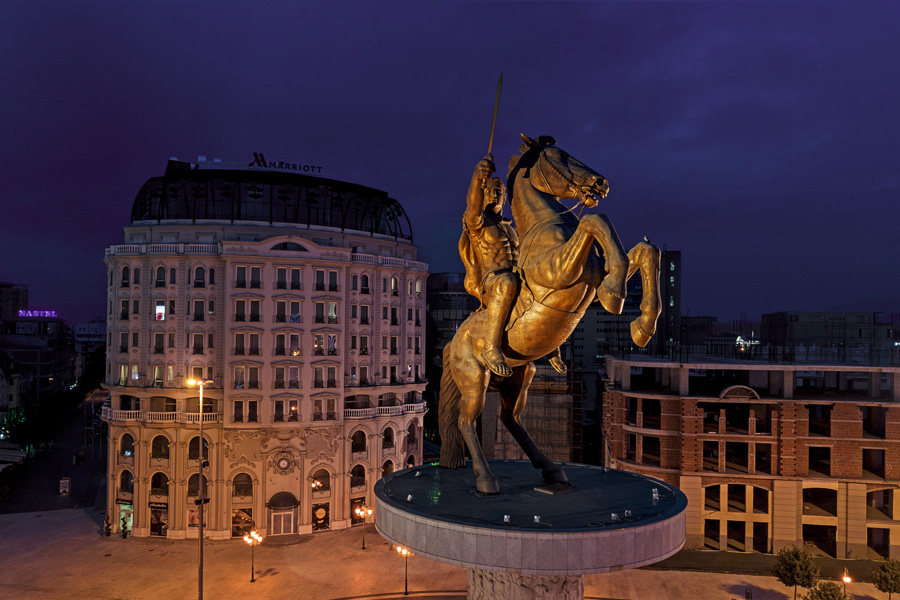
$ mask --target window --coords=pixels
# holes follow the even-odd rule
[[[260,301],[256,300],[249,301],[250,309],[250,316],[249,320],[252,322],[260,322]]]
[[[128,333],[123,331],[120,335],[120,342],[119,353],[128,353]]]
[[[293,356],[300,356],[300,334],[291,334],[289,338],[290,348],[290,354]]]
[[[243,422],[243,401],[236,400],[234,403],[233,418],[233,422],[238,423]]]
[[[369,275],[363,274],[360,279],[360,292],[363,294],[369,294],[370,292],[369,279]]]
[[[356,350],[357,348],[357,336],[353,335],[352,337],[351,335],[351,340],[350,349],[352,350]]]
[[[205,288],[206,282],[206,271],[204,267],[199,266],[194,269],[194,275],[193,288]]]
[[[295,290],[301,290],[301,284],[300,269],[295,268],[290,271],[291,278],[290,279],[290,289]]]
[[[191,378],[196,380],[203,379],[203,370],[202,366],[193,366],[191,369]]]
[[[259,367],[248,367],[248,385],[250,389],[259,389]]]
[[[398,336],[391,336],[390,341],[390,355],[398,355]]]
[[[132,347],[136,348],[139,347],[140,333],[138,332],[133,332],[132,335]]]
[[[164,333],[158,332],[160,333],[154,333],[153,354],[164,354]]]
[[[328,271],[328,291],[334,292],[338,292],[338,285],[337,278],[338,274],[337,271]]]
[[[234,389],[244,389],[245,385],[245,367],[241,366],[234,367]]]
[[[391,280],[391,295],[394,296],[398,296],[399,294],[399,283],[397,277],[392,277]]]
[[[315,302],[315,310],[314,323],[325,323],[325,303],[319,302]]]
[[[314,337],[314,356],[319,356],[324,355],[324,335],[316,334]]]
[[[190,460],[199,460],[200,456],[200,440],[199,436],[195,436],[189,441],[188,458]],[[207,460],[209,459],[209,443],[204,435],[203,446],[203,458]],[[204,402],[204,413],[206,410],[206,402]]]
[[[327,377],[327,387],[332,388],[337,387],[336,374],[336,367],[327,367],[326,371]]]
[[[408,295],[412,295],[413,294],[414,282],[411,280],[409,280],[408,283]]]
[[[369,336],[360,336],[360,355],[369,355]]]
[[[365,386],[370,385],[368,374],[368,366],[360,366],[359,369],[360,385]]]
[[[120,283],[120,287],[125,288],[130,287],[130,268],[126,265],[122,270],[121,280]]]
[[[280,267],[276,269],[276,289],[287,289],[287,268]]]
[[[168,335],[168,345],[167,343],[168,348],[173,349],[174,349],[175,345],[175,334],[170,332]]]
[[[324,367],[314,367],[314,377],[313,388],[320,388],[324,387]]]
[[[215,278],[215,269],[211,267],[208,271],[208,281],[209,285],[213,285],[216,283]]]
[[[388,313],[389,309],[387,306],[383,306],[382,309],[382,320],[387,321],[388,319]]]
[[[288,367],[288,374],[289,378],[288,382],[291,389],[299,389],[299,367]]]
[[[421,281],[420,279],[416,279],[415,284],[415,295],[416,299],[421,298]]]
[[[421,350],[420,343],[421,338],[419,337],[415,337],[414,340],[414,353],[417,355],[421,354]]]
[[[165,436],[159,435],[153,438],[151,449],[151,458],[162,459],[169,459],[169,441]]]
[[[214,348],[214,334],[212,333],[208,333],[207,336],[207,348],[210,349]]]
[[[284,356],[286,353],[285,338],[285,334],[275,334],[275,350],[274,352],[276,356]]]
[[[415,326],[419,326],[421,325],[420,316],[420,309],[416,307],[415,312]]]
[[[326,272],[322,270],[315,270],[315,291],[322,291],[326,290],[325,285]]]
[[[139,379],[139,369],[137,364],[132,364],[131,367],[131,379],[135,381]]]
[[[290,323],[300,323],[300,301],[291,301],[290,304]]]
[[[134,457],[134,440],[131,435],[126,433],[122,437],[120,443],[120,455],[126,457]]]
[[[382,293],[387,293],[388,291],[388,279],[383,277]]]
[[[369,317],[370,307],[367,305],[362,305],[360,308],[360,325],[369,325]]]
[[[193,339],[192,354],[203,354],[203,333],[193,333]]]
[[[155,303],[155,313],[154,311],[156,321],[165,321],[166,317],[166,300],[156,300]]]
[[[120,320],[127,320],[129,316],[129,312],[130,302],[129,300],[122,300],[121,305]]]
[[[141,272],[139,268],[134,268],[133,271],[132,275],[133,279],[133,284],[135,285],[139,285],[140,283],[140,278]]]
[[[284,401],[280,400],[276,400],[274,403],[273,422],[284,422]]]
[[[242,322],[246,320],[246,300],[235,300],[235,321]]]
[[[155,278],[154,287],[160,288],[166,286],[165,268],[161,266],[156,269],[156,274]]]
[[[297,400],[288,400],[288,421],[295,422],[299,420],[299,409]]]
[[[248,404],[247,422],[253,423],[258,422],[258,401],[254,400],[249,400],[247,404]]]
[[[390,310],[391,318],[391,325],[394,326],[398,326],[399,324],[398,309],[397,307],[391,307],[391,312]]]
[[[382,438],[382,449],[390,449],[394,447],[394,432],[392,428],[388,427],[384,432]]]
[[[169,270],[169,284],[171,285],[175,285],[177,279],[176,270],[173,266]]]
[[[247,267],[240,266],[236,268],[235,288],[247,288]]]
[[[354,275],[351,276],[351,290],[353,291],[357,291],[358,289],[358,276],[354,274]]]
[[[259,345],[259,334],[255,333],[251,333],[249,336],[249,354],[252,355],[257,356],[260,354]]]
[[[279,323],[283,323],[287,321],[287,303],[284,301],[276,301],[275,321]]]
[[[212,315],[215,314],[215,301],[210,299],[207,303],[208,307],[207,305],[208,311],[207,309],[208,314]]]
[[[193,321],[205,321],[205,301],[201,300],[195,300],[193,303],[194,308],[193,315]]]
[[[255,289],[261,289],[261,267],[250,267],[250,288]]]
[[[285,389],[285,367],[275,367],[274,372],[274,383],[273,385],[275,389]]]
[[[358,318],[358,305],[356,304],[352,304],[351,307],[351,318],[354,319]]]

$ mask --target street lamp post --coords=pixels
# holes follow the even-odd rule
[[[198,552],[199,559],[198,574],[198,599],[203,600],[203,543],[204,521],[204,504],[206,497],[204,470],[205,459],[204,454],[203,421],[203,393],[204,385],[212,385],[214,382],[210,380],[199,380],[191,379],[187,382],[189,386],[199,386],[199,451],[198,464],[199,470],[198,474],[199,480],[199,498],[196,502],[199,507],[198,540],[199,551]]]
[[[263,540],[262,536],[255,531],[251,531],[249,534],[244,536],[243,540],[250,545],[251,551],[251,582],[255,582],[254,548],[255,546],[260,544]]]
[[[372,514],[373,510],[365,505],[363,504],[355,509],[357,516],[362,519],[362,550],[366,550],[365,539],[365,532],[366,518]]]
[[[409,556],[414,554],[407,549],[399,546],[397,546],[396,549],[400,555],[404,557],[405,561],[405,568],[404,591],[404,595],[409,595],[408,590],[408,560]]]
[[[847,584],[851,583],[852,579],[849,575],[847,568],[845,568],[843,574],[842,579],[844,583],[844,595],[847,596]]]

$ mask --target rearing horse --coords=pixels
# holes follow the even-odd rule
[[[533,140],[522,134],[524,143],[510,161],[508,180],[511,208],[521,241],[518,265],[522,279],[519,295],[506,327],[502,350],[514,374],[503,379],[492,374],[482,359],[487,311],[472,312],[444,349],[439,409],[440,432],[442,437],[441,466],[455,468],[465,465],[464,442],[472,458],[477,490],[485,494],[499,493],[498,481],[488,466],[476,434],[475,421],[483,410],[487,388],[495,389],[501,397],[501,420],[547,483],[566,483],[567,479],[561,468],[543,454],[519,422],[536,368],[532,362],[556,349],[571,335],[590,303],[596,300],[611,314],[622,313],[628,279],[640,268],[643,287],[640,316],[631,323],[631,335],[637,346],[644,347],[653,335],[660,310],[658,286],[660,250],[646,241],[638,244],[626,254],[612,224],[604,215],[588,214],[579,220],[559,199],[569,197],[590,208],[608,193],[608,184],[603,177],[555,145],[553,138],[543,137]]]

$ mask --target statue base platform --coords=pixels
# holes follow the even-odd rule
[[[468,568],[469,599],[583,598],[583,575],[634,568],[658,562],[676,553],[685,544],[685,519],[686,497],[678,489],[653,478],[613,469],[573,463],[561,464],[573,488],[566,493],[550,494],[534,489],[542,485],[541,474],[528,461],[494,460],[489,463],[500,484],[500,494],[487,496],[476,492],[471,467],[453,470],[434,466],[414,467],[388,475],[375,485],[375,521],[377,531],[392,544],[403,546],[419,556]]]

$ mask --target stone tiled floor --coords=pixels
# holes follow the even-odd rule
[[[7,600],[77,598],[104,600],[123,599],[144,600],[197,598],[197,541],[172,541],[161,539],[103,537],[92,509],[68,509],[51,511],[0,515],[0,596]],[[373,599],[386,600],[403,598],[403,560],[369,526],[366,551],[361,550],[360,528],[310,535],[300,543],[281,545],[263,543],[256,551],[256,583],[250,583],[250,548],[238,540],[208,542],[205,548],[205,597],[209,599],[251,597],[270,599],[353,600]],[[793,594],[770,577],[670,571],[634,570],[602,575],[590,575],[585,578],[587,598],[607,600],[679,598],[721,600],[744,597],[745,588],[752,588],[754,600],[787,600]],[[459,600],[465,596],[466,570],[414,556],[409,559],[409,598]],[[855,600],[886,599],[870,584],[850,584]]]

